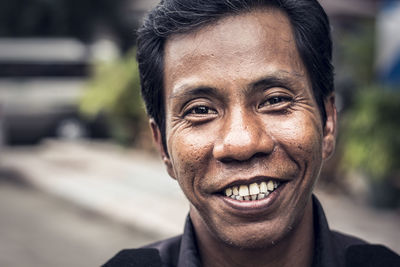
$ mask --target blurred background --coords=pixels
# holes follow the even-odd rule
[[[138,71],[135,59],[135,33],[146,11],[157,4],[155,0],[2,0],[0,7],[0,266],[99,266],[122,248],[132,248],[180,233],[188,208],[188,204],[177,185],[166,173],[152,143],[140,94]],[[359,236],[372,243],[383,243],[400,254],[400,0],[320,0],[330,17],[334,42],[335,81],[340,122],[336,155],[323,168],[316,193],[325,207],[331,227]]]

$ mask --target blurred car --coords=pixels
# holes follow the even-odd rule
[[[101,114],[94,118],[87,118],[80,113],[78,106],[79,99],[90,71],[91,64],[89,47],[74,39],[13,39],[0,39],[0,106],[2,106],[2,133],[4,142],[12,144],[17,143],[35,143],[46,137],[55,137],[73,139],[85,137],[108,137],[108,129],[105,116]]]

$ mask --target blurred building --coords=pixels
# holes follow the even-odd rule
[[[78,102],[90,70],[94,53],[92,48],[75,39],[69,38],[0,38],[0,113],[1,121],[0,134],[2,142],[13,143],[34,143],[45,137],[56,137],[73,139],[85,137],[101,137],[106,136],[106,125],[102,118],[86,118],[81,115],[78,109]]]
[[[381,4],[377,18],[377,45],[376,66],[379,78],[383,83],[397,86],[399,89],[400,81],[400,1],[396,0],[384,0]]]
[[[376,15],[376,11],[380,0],[319,0],[319,1],[326,11],[330,17],[335,17],[333,18],[342,17],[361,17],[366,16],[368,17]]]

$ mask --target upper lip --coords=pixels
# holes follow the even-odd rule
[[[225,184],[217,189],[215,192],[216,193],[220,193],[224,191],[227,188],[235,186],[245,185],[249,185],[253,183],[260,183],[264,181],[271,180],[276,181],[282,183],[289,181],[289,179],[279,178],[267,176],[253,176],[255,177],[245,178],[238,178],[233,181],[230,182]]]

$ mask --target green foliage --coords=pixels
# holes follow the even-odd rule
[[[102,112],[106,113],[111,119],[114,137],[125,143],[130,142],[143,130],[146,119],[145,109],[140,94],[140,85],[138,67],[135,58],[135,48],[123,58],[110,62],[101,62],[96,65],[93,77],[89,82],[82,98],[80,107],[82,112],[89,116],[94,116]]]
[[[346,113],[342,121],[340,144],[344,152],[342,160],[342,167],[347,170],[358,169],[365,171],[369,176],[376,181],[385,179],[389,176],[399,171],[400,167],[400,104],[400,95],[399,91],[391,91],[380,88],[367,88],[357,93],[354,104]]]

